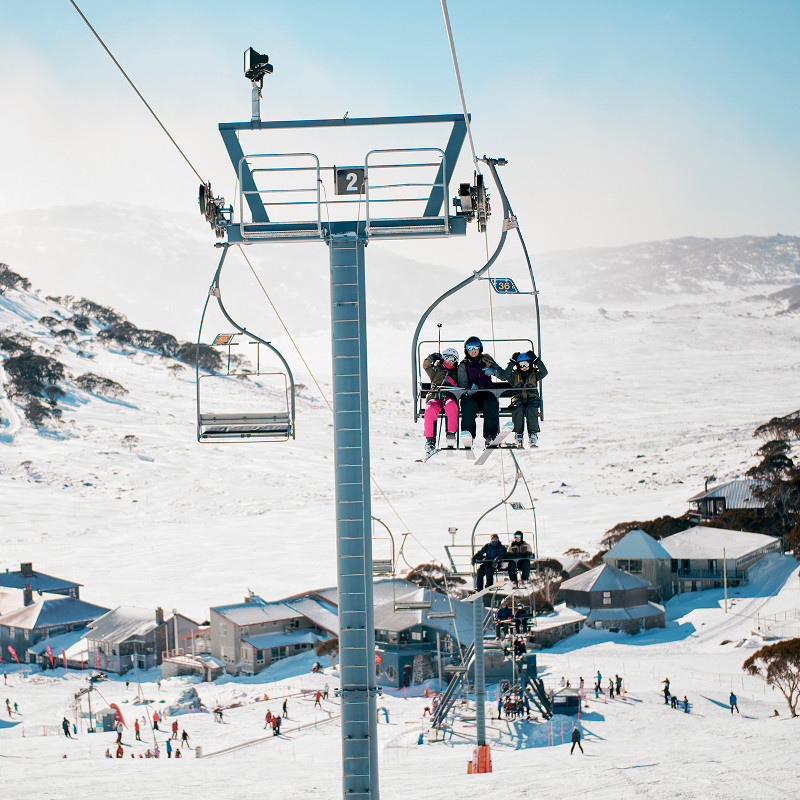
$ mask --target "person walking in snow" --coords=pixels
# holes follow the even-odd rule
[[[140,730],[140,726],[138,718],[136,718],[134,723],[135,737],[136,740],[141,741]]]
[[[72,738],[70,731],[70,727],[69,722],[66,717],[64,717],[61,724],[65,737]]]
[[[676,710],[678,707],[678,699],[676,695],[671,695],[670,702],[671,708],[675,708]]]
[[[271,721],[272,732],[273,736],[277,735],[278,727],[278,720],[281,718],[277,716],[274,716]]]
[[[12,713],[11,706],[9,698],[6,698],[5,702],[6,704],[8,716],[11,717]]]
[[[174,720],[171,727],[172,731],[172,735],[171,738],[173,739],[177,739],[178,737],[178,725],[177,720]]]
[[[123,729],[123,725],[121,721],[118,721],[116,725],[117,739],[117,744],[121,743],[122,739]]]
[[[687,696],[684,696],[683,700],[683,704],[685,713],[689,714],[689,702]]]
[[[282,719],[280,716],[277,716],[274,718],[276,727],[275,730],[275,735],[280,735],[280,731]]]
[[[609,699],[614,699],[614,685],[613,681],[610,677],[609,680],[609,684],[608,689],[609,695]]]
[[[286,718],[288,718],[288,701],[286,698],[283,702],[282,709],[282,716]]]
[[[466,340],[464,347],[465,357],[458,367],[458,385],[467,391],[461,395],[461,444],[466,449],[470,449],[477,433],[476,416],[479,409],[483,412],[483,433],[486,446],[492,447],[499,431],[499,406],[497,397],[491,392],[485,390],[493,386],[492,376],[500,375],[502,370],[490,355],[484,353],[481,340],[474,335]]]
[[[431,390],[426,396],[426,405],[424,419],[425,455],[430,456],[435,452],[436,446],[435,426],[440,414],[444,409],[446,429],[446,447],[450,449],[455,448],[458,428],[458,402],[454,394],[442,390],[447,386],[458,387],[458,352],[453,348],[446,348],[441,354],[437,352],[431,353],[423,362],[422,366],[429,378]]]
[[[272,716],[271,710],[268,709],[268,710],[265,716],[265,722],[264,729],[268,729],[268,726],[271,726]]]
[[[184,729],[183,729],[181,737],[181,747],[185,746],[190,747],[189,740],[189,736],[186,730]]]
[[[616,687],[616,691],[617,695],[620,695],[622,691],[622,679],[619,675],[615,675]]]
[[[581,732],[579,727],[576,724],[573,728],[571,736],[572,746],[570,752],[572,756],[576,743],[579,748],[582,754],[585,754],[582,748],[581,739]]]
[[[322,692],[318,691],[315,694],[315,700],[314,707],[321,707]]]
[[[733,714],[734,708],[738,714],[740,713],[738,708],[737,699],[736,695],[732,691],[729,699],[731,714]]]
[[[172,750],[171,739],[168,738],[166,741],[166,748],[167,758],[171,758],[172,754]]]
[[[323,691],[323,699],[328,700],[329,698],[329,685],[327,682],[324,686]]]
[[[668,705],[670,700],[670,694],[668,685],[665,685],[664,690],[664,703]]]
[[[157,711],[153,713],[153,730],[159,730],[158,724],[159,722],[159,715]]]
[[[526,423],[529,436],[529,444],[531,448],[537,447],[537,439],[539,432],[539,416],[541,402],[538,384],[547,374],[547,370],[542,361],[538,358],[533,350],[513,353],[506,369],[499,372],[499,377],[508,382],[515,391],[511,400],[511,414],[516,446],[523,447],[525,427]]]
[[[501,696],[500,700],[499,698],[497,703],[498,711],[498,715],[497,719],[500,720],[502,716],[503,706],[503,700]]]

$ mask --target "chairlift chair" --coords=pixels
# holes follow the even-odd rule
[[[285,441],[295,437],[295,384],[290,368],[282,354],[270,343],[241,326],[232,319],[221,300],[220,277],[229,245],[225,245],[205,303],[200,322],[196,355],[196,388],[197,438],[200,443],[234,443],[264,441]],[[265,379],[275,377],[282,381],[280,408],[265,410],[263,406],[263,386],[254,393],[256,407],[251,410],[225,411],[215,407],[207,408],[206,403],[210,385],[219,387],[226,396],[223,402],[228,402],[227,396],[234,387],[244,387],[244,381],[255,378]],[[224,374],[200,374],[200,347],[204,320],[211,296],[215,298],[225,319],[236,329],[235,333],[217,334],[211,346],[228,348],[226,367]],[[249,336],[249,343],[256,345],[256,371],[236,371],[231,369],[231,347],[240,344],[235,340],[241,336]],[[263,346],[280,361],[282,371],[266,371],[261,369],[261,350]]]

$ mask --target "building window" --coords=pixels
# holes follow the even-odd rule
[[[271,648],[271,659],[273,662],[282,659],[286,657],[286,647]]]
[[[628,571],[631,573],[642,573],[643,568],[642,565],[642,560],[629,560],[629,566]]]
[[[223,623],[220,623],[220,634],[224,636],[227,635],[228,631],[227,629],[227,625],[225,622],[221,622]]]
[[[295,629],[300,627],[300,619],[294,619],[290,621],[290,627]]]
[[[16,633],[15,627],[11,626],[10,628],[9,626],[9,636],[10,638],[14,638]]]
[[[709,572],[713,573],[717,572],[717,560],[715,559],[709,559],[708,562],[708,568]]]
[[[410,641],[424,641],[424,636],[423,632],[419,631],[410,631]]]
[[[603,591],[603,597],[602,599],[603,605],[610,605],[611,603],[611,592],[609,591]]]
[[[263,664],[264,662],[264,651],[262,650],[258,650],[257,653],[257,658],[256,660],[258,664]]]
[[[629,561],[626,559],[617,559],[617,568],[624,571],[629,571]]]
[[[397,677],[397,672],[395,668],[391,665],[385,668],[385,673],[388,680],[394,682]]]
[[[388,643],[393,644],[397,644],[398,642],[398,636],[396,632],[389,632],[387,637]]]

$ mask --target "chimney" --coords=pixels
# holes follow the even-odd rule
[[[32,562],[24,562],[20,564],[20,572],[23,577],[30,577],[34,575],[32,568]]]
[[[157,624],[164,624],[164,612],[162,607],[157,607],[155,611],[155,619]]]
[[[33,603],[32,594],[32,588],[30,584],[25,584],[23,590],[24,606],[28,606]]]

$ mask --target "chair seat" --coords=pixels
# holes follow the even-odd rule
[[[220,414],[199,414],[199,439],[244,438],[286,438],[291,435],[291,424],[289,414],[285,412],[269,413],[250,412],[246,413]]]

